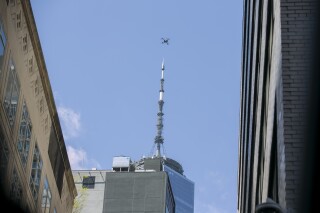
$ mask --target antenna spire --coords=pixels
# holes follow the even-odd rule
[[[157,122],[157,134],[155,138],[156,150],[156,157],[161,157],[161,153],[160,148],[163,143],[162,131],[163,129],[163,110],[164,100],[163,102],[164,94],[164,88],[163,90],[164,82],[164,72],[165,68],[164,64],[164,60],[163,58],[161,72],[160,88],[159,93],[160,93],[159,98],[158,105],[159,103],[159,110],[157,114],[158,117]]]

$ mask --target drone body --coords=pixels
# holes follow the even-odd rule
[[[169,45],[169,38],[161,38],[162,40],[162,44],[166,44]]]

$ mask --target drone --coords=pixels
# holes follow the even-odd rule
[[[169,45],[169,38],[161,38],[162,40],[162,44],[166,44]]]

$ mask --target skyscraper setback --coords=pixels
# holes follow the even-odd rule
[[[161,68],[161,73],[159,97],[159,107],[157,123],[157,133],[154,142],[154,154],[148,157],[144,157],[137,161],[132,161],[130,157],[124,156],[117,156],[113,158],[112,170],[73,170],[73,175],[79,195],[75,202],[75,210],[82,213],[90,212],[116,213],[119,212],[143,212],[166,213],[194,213],[194,182],[185,177],[183,167],[176,161],[163,155],[161,151],[164,141],[162,134],[163,132],[163,126],[164,86],[164,78],[165,66],[163,60]]]

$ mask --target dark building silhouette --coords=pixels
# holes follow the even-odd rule
[[[319,70],[316,62],[319,51],[318,46],[319,34],[316,34],[318,18],[318,0],[267,0],[263,1],[255,0],[244,0],[243,27],[241,91],[239,143],[238,192],[238,212],[244,213],[253,212],[313,212],[305,211],[316,204],[311,202],[319,190],[315,172],[317,167],[315,150],[319,134],[314,130],[319,128]]]

